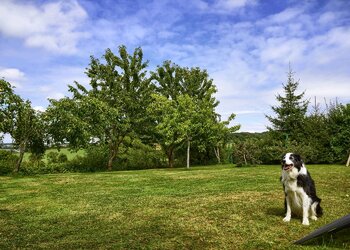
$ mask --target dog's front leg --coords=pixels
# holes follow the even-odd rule
[[[308,216],[309,218],[310,201],[309,197],[307,195],[303,195],[302,200],[302,204],[303,202],[302,207],[303,205],[302,209],[303,215],[302,224],[307,226],[309,225],[309,221]]]
[[[291,208],[289,199],[287,195],[286,194],[285,201],[286,214],[283,220],[285,222],[289,222],[291,219]]]

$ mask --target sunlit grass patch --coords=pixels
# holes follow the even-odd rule
[[[323,199],[322,204],[326,214],[316,222],[312,221],[309,227],[302,226],[300,218],[293,218],[290,223],[283,223],[283,191],[279,182],[280,168],[276,166],[265,166],[250,168],[235,168],[231,165],[194,168],[189,170],[179,169],[169,169],[78,174],[55,174],[30,177],[0,177],[0,249],[17,248],[49,248],[58,249],[86,248],[161,249],[271,249],[302,248],[291,243],[321,226],[330,222],[350,212],[349,181],[350,174],[349,169],[341,166],[308,166],[316,184],[318,195]],[[305,248],[323,248],[328,246],[347,247],[341,240],[314,243]]]

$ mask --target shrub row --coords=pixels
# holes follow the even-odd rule
[[[73,172],[89,172],[104,171],[107,169],[108,153],[106,146],[91,146],[85,150],[85,154],[82,156],[78,155],[70,161],[65,153],[51,152],[47,153],[45,162],[41,157],[30,156],[29,159],[23,162],[19,174],[28,175]],[[166,160],[163,152],[154,148],[154,147],[139,143],[132,148],[122,149],[118,157],[113,165],[113,170],[127,170],[146,169],[164,167],[166,166]],[[6,151],[0,151],[0,175],[4,175],[12,173],[16,162],[18,158],[16,154]]]

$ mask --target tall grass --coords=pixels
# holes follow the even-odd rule
[[[67,249],[87,248],[92,249],[102,248],[121,249],[277,249],[302,248],[291,243],[318,228],[350,212],[350,169],[342,166],[309,166],[308,168],[316,182],[318,194],[323,200],[324,216],[317,221],[312,221],[309,227],[302,226],[299,218],[293,218],[290,223],[283,223],[283,191],[279,182],[280,168],[276,166],[266,166],[247,168],[235,168],[231,166],[197,167],[189,170],[179,169],[168,169],[91,173],[87,174],[79,173],[69,174],[43,175],[32,177],[0,177],[0,249],[28,248]],[[306,249],[321,249],[329,247],[350,248],[350,243],[345,234],[321,239],[307,246]]]

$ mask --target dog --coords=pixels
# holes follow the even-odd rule
[[[302,225],[309,225],[309,217],[313,220],[317,220],[317,218],[322,216],[323,211],[320,205],[321,200],[316,194],[316,189],[315,184],[304,164],[299,154],[288,153],[283,156],[282,161],[282,167],[281,182],[282,182],[285,195],[285,210],[286,214],[283,220],[285,222],[289,222],[291,218],[292,213],[298,216],[302,216]]]

